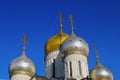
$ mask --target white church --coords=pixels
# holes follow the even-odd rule
[[[69,16],[71,25],[71,34],[67,34],[63,32],[62,27],[62,14],[59,14],[60,18],[60,32],[49,38],[45,46],[45,58],[44,56],[45,62],[45,73],[46,73],[44,77],[42,76],[37,75],[35,71],[35,66],[33,61],[26,56],[26,37],[24,34],[23,39],[24,39],[22,55],[14,59],[13,60],[10,64],[9,67],[9,80],[113,80],[113,76],[111,71],[100,63],[98,56],[98,52],[96,47],[94,44],[94,48],[96,53],[96,65],[89,73],[88,66],[88,61],[89,47],[87,42],[82,38],[78,36],[74,33],[74,27],[73,22],[72,15]]]

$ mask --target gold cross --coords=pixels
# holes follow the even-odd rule
[[[60,11],[59,14],[58,14],[60,18],[60,32],[62,32],[62,13]]]
[[[97,62],[99,62],[98,55],[98,50],[96,46],[96,44],[94,44],[94,48],[96,55]]]
[[[27,49],[26,48],[26,45],[27,39],[26,35],[21,36],[23,37],[23,50]]]
[[[59,14],[58,14],[60,18],[60,24],[62,24],[62,13],[60,11]]]
[[[69,16],[71,25],[72,31],[73,33],[74,29],[73,22],[73,18],[71,14]]]

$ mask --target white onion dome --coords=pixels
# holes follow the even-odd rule
[[[19,57],[15,59],[11,62],[9,67],[10,75],[17,74],[26,74],[32,76],[35,74],[35,65],[34,64],[30,59],[26,57],[25,53],[21,53],[23,54]]]
[[[65,40],[62,44],[60,48],[60,52],[63,53],[63,57],[64,57],[70,54],[78,54],[76,53],[81,54],[82,54],[86,56],[88,56],[89,48],[87,43],[83,38],[75,36],[76,35],[71,35],[70,37]],[[78,51],[75,53],[71,52],[73,51]]]
[[[90,71],[90,76],[92,80],[113,80],[113,76],[111,71],[107,68],[103,66],[99,63]]]

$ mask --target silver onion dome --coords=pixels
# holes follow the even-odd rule
[[[86,56],[88,56],[89,49],[88,45],[86,41],[80,37],[77,37],[74,33],[74,28],[73,24],[72,15],[68,16],[70,17],[71,27],[72,31],[71,29],[71,36],[64,41],[61,45],[60,48],[60,52],[61,52],[63,57],[64,57],[67,55],[76,53],[74,54],[82,54]],[[75,51],[77,52],[72,52]]]
[[[99,61],[98,55],[98,51],[96,45],[94,45],[94,47],[96,54],[96,65],[90,72],[90,76],[92,80],[113,80],[113,76],[111,71],[107,68],[102,65]]]
[[[89,49],[88,46],[87,42],[83,39],[74,35],[71,35],[70,37],[63,42],[60,48],[60,52],[62,53],[66,53],[67,54],[66,52],[73,51],[77,51],[82,52],[79,54],[82,54],[86,56],[88,56]]]
[[[33,62],[28,58],[26,56],[24,52],[20,57],[17,58],[12,61],[9,67],[10,73],[11,75],[19,73],[20,74],[27,74],[32,76],[33,74],[34,76],[35,70],[35,66]]]
[[[107,68],[103,66],[99,63],[99,64],[96,65],[90,72],[90,76],[92,80],[113,80],[113,76],[111,71]]]
[[[33,76],[35,73],[35,66],[33,62],[28,58],[27,58],[25,54],[26,44],[26,37],[24,34],[23,38],[24,42],[23,44],[23,48],[22,55],[19,57],[15,59],[10,63],[9,67],[9,71],[11,76],[15,74],[26,74],[30,76]]]

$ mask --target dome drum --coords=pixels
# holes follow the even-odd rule
[[[25,75],[29,75],[30,77],[34,76],[34,73],[32,73],[25,71],[27,72],[23,71],[14,71],[16,70],[10,72],[10,77],[13,75],[21,74]]]
[[[62,58],[64,58],[69,55],[74,54],[81,54],[87,57],[88,55],[89,54],[84,51],[86,50],[80,49],[82,50],[78,49],[75,49],[78,47],[73,47],[75,48],[70,48],[65,51],[62,52]]]

